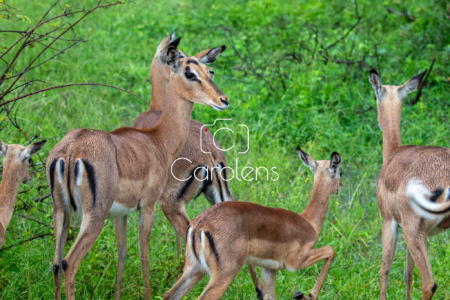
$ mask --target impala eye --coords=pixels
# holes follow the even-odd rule
[[[187,72],[185,74],[186,78],[191,79],[195,78],[196,77],[195,74]]]
[[[214,71],[210,70],[209,73],[213,75],[214,75]]]

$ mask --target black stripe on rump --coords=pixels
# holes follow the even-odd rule
[[[218,263],[220,262],[219,257],[215,244],[214,240],[210,232],[206,231],[205,230],[205,234],[208,239],[210,246],[215,256]]]
[[[432,195],[431,195],[429,200],[433,202],[437,202],[435,201],[441,196],[444,191],[442,188],[437,188],[433,191]]]
[[[195,180],[195,170],[196,172],[197,168],[202,167],[202,165],[198,165],[191,171],[190,175],[191,175],[189,179],[187,180],[185,184],[180,191],[178,195],[178,199],[182,199],[185,195],[194,181]]]
[[[225,166],[223,162],[220,162],[221,170],[219,174],[223,174],[224,180],[224,184],[227,194],[227,195],[231,197],[231,192],[228,185],[227,170],[226,172]]]
[[[192,232],[191,239],[192,237],[192,246],[194,255],[198,261],[198,258],[199,260],[197,253],[196,254],[195,241],[195,227]]]
[[[70,202],[72,205],[75,212],[77,209],[76,205],[73,198],[72,192],[70,188],[71,184],[70,183],[71,176],[70,175],[70,169],[71,153],[69,156],[68,165],[67,170],[68,168],[67,185],[70,201]],[[63,169],[63,166],[62,167]]]
[[[92,195],[93,195],[93,206],[95,206],[97,194],[97,190],[95,176],[95,171],[93,167],[88,160],[83,159],[82,161],[83,161],[88,178],[89,183]]]
[[[57,159],[55,158],[50,165],[49,173],[50,177],[50,186],[52,197],[54,197],[53,193],[54,187],[54,183],[55,171]]]

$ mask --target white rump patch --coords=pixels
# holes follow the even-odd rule
[[[79,187],[82,183],[82,174],[83,170],[82,163],[83,163],[79,158],[78,160],[77,158],[75,167],[79,166],[78,167],[76,171],[77,174],[76,183]]]
[[[202,270],[210,275],[211,275],[211,272],[206,262],[205,253],[205,241],[206,237],[204,232],[202,229],[200,233],[201,249],[199,255],[199,259],[201,267]]]
[[[64,166],[65,164],[65,163],[64,159],[60,159],[57,164],[58,166],[57,165],[58,178],[61,185],[64,185],[63,180],[63,171],[61,167],[61,162],[62,160]]]

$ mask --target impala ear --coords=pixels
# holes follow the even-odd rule
[[[6,154],[8,147],[1,139],[0,141],[0,156],[4,157]]]
[[[335,174],[340,167],[342,162],[342,158],[341,157],[337,152],[333,152],[330,159],[330,167],[329,167],[331,171]]]
[[[205,50],[201,52],[194,56],[200,61],[200,62],[204,64],[208,64],[213,63],[226,48],[225,44],[221,46]]]
[[[167,49],[167,53],[165,48],[162,52],[166,52],[165,56],[165,60],[167,64],[174,72],[178,67],[178,62],[180,58],[180,53],[177,48],[181,39],[181,37],[168,44]]]
[[[370,72],[369,77],[369,82],[370,82],[372,87],[374,90],[376,98],[381,102],[384,97],[385,89],[382,85],[381,80],[376,70],[372,69]]]
[[[178,57],[180,56],[179,50],[177,49],[181,39],[181,37],[178,38],[168,43],[162,48],[160,49],[158,46],[157,54],[159,62],[163,64],[170,64],[167,62],[169,62],[168,58],[171,57],[173,58],[175,54],[169,55],[170,51],[176,50]]]
[[[30,145],[23,150],[23,159],[26,159],[35,154],[43,147],[46,142],[46,140],[42,140],[42,141],[34,143]]]
[[[319,164],[306,153],[303,151],[302,151],[300,147],[297,147],[297,151],[302,161],[305,165],[309,167],[313,174],[315,174],[317,170]]]
[[[427,70],[425,70],[425,71],[409,80],[398,89],[398,93],[399,97],[401,100],[405,99],[408,94],[418,89],[423,79],[423,78],[427,72]]]

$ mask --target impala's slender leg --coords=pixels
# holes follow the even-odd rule
[[[276,276],[276,270],[272,270],[263,268],[262,271],[262,277],[264,296],[263,300],[275,300],[276,298],[275,294]]]
[[[258,300],[263,300],[263,289],[260,282],[257,271],[255,266],[250,266],[249,264],[248,268],[249,267],[250,274],[255,287],[255,289],[257,296]]]
[[[68,234],[70,225],[70,214],[66,212],[64,206],[62,205],[62,201],[60,192],[55,190],[54,193],[54,206],[53,213],[54,229],[55,241],[56,239],[55,256],[53,270],[54,293],[57,300],[61,299],[61,294],[62,278],[63,268],[62,261],[64,257],[64,252]],[[56,198],[59,197],[59,200]]]
[[[380,299],[386,299],[387,295],[387,291],[388,279],[395,253],[397,240],[397,235],[398,225],[396,221],[392,219],[387,221],[386,218],[383,222],[382,231],[382,258],[380,274]]]
[[[335,252],[331,246],[326,246],[321,248],[315,249],[311,249],[308,253],[301,250],[296,254],[292,255],[288,255],[286,262],[286,266],[290,266],[288,268],[297,270],[306,268],[315,264],[320,261],[325,259],[323,266],[315,284],[311,292],[308,296],[296,298],[297,299],[306,299],[310,300],[317,299],[323,284],[323,283],[335,256]],[[300,292],[295,295],[301,296]]]
[[[411,298],[411,287],[413,279],[414,265],[415,267],[414,261],[408,248],[407,250],[407,257],[405,269],[404,274],[404,278],[406,293],[406,300],[410,300]]]
[[[167,292],[164,295],[163,300],[180,300],[207,274],[201,270],[196,262],[192,262],[190,255],[186,255],[185,266],[182,276],[178,279],[174,286]]]
[[[141,200],[142,206],[140,213],[139,226],[139,234],[140,256],[140,260],[142,269],[144,288],[144,297],[146,300],[150,300],[150,296],[151,292],[149,274],[149,264],[150,242],[151,234],[155,213],[156,203],[161,193],[161,189],[159,187],[165,187],[165,181],[161,185],[157,184],[158,188],[154,188],[144,192],[143,197]]]
[[[101,209],[93,209],[88,213],[84,213],[81,228],[76,240],[63,262],[65,281],[66,295],[68,300],[71,299],[75,299],[75,279],[79,265],[81,261],[92,247],[102,230],[106,217],[107,210]]]
[[[171,196],[162,195],[159,200],[160,206],[166,217],[174,228],[176,234],[177,252],[180,257],[183,254],[181,240],[181,238],[185,239],[186,232],[188,225],[189,227],[190,220],[186,212],[184,199],[176,199]]]
[[[234,279],[237,275],[242,266],[242,265],[233,264],[235,266],[229,266],[226,270],[222,269],[220,273],[216,272],[212,273],[210,280],[208,284],[202,293],[197,300],[217,300],[221,298],[221,297],[226,291],[232,283]]]
[[[115,299],[118,300],[120,299],[122,281],[122,277],[124,266],[125,261],[127,254],[127,215],[119,218],[114,219],[115,230],[116,232],[116,237],[118,256],[117,278],[116,281],[116,290]]]
[[[437,286],[433,277],[431,267],[427,253],[427,247],[426,242],[427,235],[417,227],[413,226],[410,224],[404,224],[403,229],[405,240],[412,257],[419,270],[421,278],[422,286],[422,300],[428,300],[432,298],[437,287]],[[415,222],[416,225],[419,222]]]

